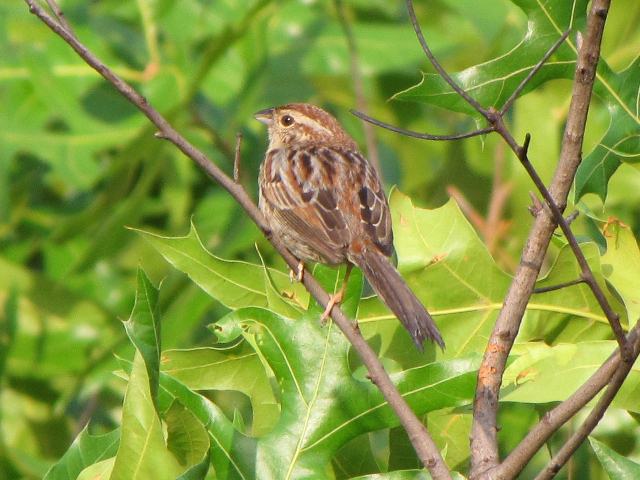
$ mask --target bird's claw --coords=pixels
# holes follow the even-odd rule
[[[324,311],[321,316],[320,321],[321,324],[324,325],[327,323],[327,320],[330,316],[332,310],[335,305],[339,305],[343,299],[344,289],[341,289],[338,293],[331,295]]]
[[[304,263],[300,260],[297,267],[297,273],[292,269],[289,270],[289,274],[290,282],[293,284],[294,280],[298,282],[302,282],[304,275]]]

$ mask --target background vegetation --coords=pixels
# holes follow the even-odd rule
[[[63,478],[89,477],[110,470],[113,478],[132,478],[131,465],[139,467],[137,478],[202,478],[211,461],[210,478],[301,476],[303,471],[341,478],[418,467],[418,462],[392,415],[379,406],[379,400],[338,332],[317,326],[318,311],[298,285],[289,285],[281,264],[260,234],[235,203],[171,146],[155,139],[149,123],[31,15],[23,2],[1,1],[0,8],[0,478],[39,478]],[[437,318],[449,348],[420,356],[375,298],[358,302],[362,279],[355,275],[348,304],[403,391],[418,390],[411,404],[427,421],[451,468],[467,471],[469,412],[477,364],[530,225],[531,182],[496,136],[453,142],[425,142],[376,129],[384,181],[399,188],[392,197],[400,269]],[[265,132],[251,114],[262,108],[292,101],[309,101],[330,109],[363,146],[362,123],[348,112],[356,103],[345,34],[334,1],[76,1],[61,3],[74,32],[103,60],[137,88],[192,142],[231,173],[235,132],[243,132],[242,181],[252,191],[266,143]],[[633,325],[640,312],[640,179],[637,143],[622,141],[637,130],[637,93],[640,82],[640,4],[635,0],[614,1],[605,32],[603,58],[584,148],[586,168],[579,175],[574,207],[582,213],[573,225],[597,274],[609,282],[612,301]],[[533,297],[504,385],[500,440],[507,453],[550,405],[567,397],[613,350],[609,326],[585,286]],[[474,71],[478,98],[499,102],[519,79],[507,74],[536,61],[551,42],[542,28],[544,17],[562,18],[570,7],[563,2],[428,0],[416,5],[426,36],[442,63],[453,72],[500,57]],[[474,129],[474,120],[438,95],[438,83],[430,76],[416,89],[427,66],[401,2],[350,0],[343,6],[355,36],[370,115],[413,130],[444,134]],[[535,89],[517,101],[510,119],[519,137],[532,133],[530,157],[546,182],[552,177],[570,97],[571,53],[567,46],[541,74]],[[591,445],[583,445],[564,477],[587,479],[607,478],[593,451],[607,458],[608,446],[629,459],[640,460],[638,429],[640,374],[636,368],[594,436]],[[556,238],[541,286],[575,278],[578,270],[561,237]],[[562,442],[571,425],[540,452],[523,478],[529,478]],[[149,363],[160,342],[151,330],[161,316],[162,374],[154,379]],[[135,451],[146,433],[152,440],[142,455],[126,457],[125,451]],[[575,25],[583,26],[585,2],[575,2]],[[311,439],[290,434],[308,427],[304,418],[313,420]],[[329,269],[318,272],[329,286],[337,274]],[[276,461],[295,451],[297,461]],[[284,288],[292,299],[282,299],[276,292]],[[217,258],[207,256],[197,237]]]

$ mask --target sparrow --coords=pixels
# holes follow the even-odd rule
[[[334,266],[347,263],[347,271],[341,290],[332,296],[322,318],[328,316],[334,305],[342,300],[349,273],[354,264],[360,268],[373,289],[405,327],[419,350],[423,350],[424,340],[429,339],[444,349],[445,344],[435,322],[390,261],[393,250],[393,232],[388,202],[377,172],[360,152],[356,143],[333,116],[319,107],[305,103],[292,103],[259,111],[253,116],[268,127],[269,143],[259,174],[259,207],[270,229],[299,260],[298,279],[302,278],[305,262],[318,262]]]

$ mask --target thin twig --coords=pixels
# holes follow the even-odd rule
[[[544,209],[544,205],[535,194],[534,192],[530,191],[529,190],[529,195],[532,203],[531,204],[528,208],[531,214],[535,217]]]
[[[494,131],[494,127],[489,127],[461,134],[447,135],[434,135],[426,133],[422,133],[404,129],[373,118],[357,110],[351,110],[351,113],[365,121],[372,124],[403,135],[425,140],[444,141],[463,139],[483,135]]]
[[[564,207],[560,208],[530,162],[527,155],[530,137],[527,133],[523,146],[519,146],[504,123],[503,112],[497,110],[493,107],[485,109],[474,99],[467,94],[444,70],[430,50],[426,42],[414,12],[412,1],[406,0],[409,13],[415,32],[426,55],[434,67],[446,82],[479,113],[484,116],[497,133],[503,138],[517,156],[551,210],[555,221],[561,228],[580,267],[583,277],[590,288],[607,319],[620,346],[624,358],[629,359],[629,351],[624,342],[624,332],[620,324],[619,316],[611,307],[603,291],[597,282],[582,252],[574,235],[562,214]],[[557,40],[549,49],[534,69],[536,73],[542,65],[560,45]],[[523,81],[517,88],[515,94],[527,84]],[[567,31],[559,39],[563,41],[566,37]],[[585,75],[578,67],[577,74]],[[525,79],[528,83],[532,75],[528,75]],[[580,144],[582,141],[582,134],[580,134]],[[595,78],[595,68],[592,76]]]
[[[261,230],[292,269],[297,268],[298,261],[277,238],[271,235],[264,218],[244,188],[228,176],[207,157],[183,137],[167,122],[165,118],[150,105],[147,100],[106,66],[73,35],[40,7],[35,0],[25,0],[30,10],[34,14],[67,43],[71,46],[82,59],[115,87],[119,92],[139,109],[161,132],[161,137],[167,139],[188,157],[192,159],[209,177],[216,181],[232,195]],[[450,474],[438,448],[424,426],[395,387],[375,353],[339,307],[335,305],[331,311],[331,317],[351,343],[360,356],[367,369],[372,380],[378,387],[391,408],[395,411],[422,463],[430,472],[434,479],[451,479]],[[325,308],[331,298],[310,273],[306,272],[303,279],[303,283],[312,296]]]
[[[450,87],[470,104],[473,108],[486,117],[486,110],[472,97],[459,86],[449,75],[440,64],[431,51],[425,39],[415,13],[413,6],[413,2],[410,0],[406,0],[406,3],[409,16],[411,22],[420,44],[425,54],[440,76],[448,83]]]
[[[585,280],[581,278],[573,280],[554,285],[546,287],[535,288],[533,291],[533,294],[539,294],[559,290],[568,287],[583,283],[585,283]]]
[[[495,118],[495,131],[500,134],[517,156],[538,190],[545,200],[552,214],[553,219],[563,232],[580,268],[583,279],[589,286],[601,309],[604,313],[620,346],[624,358],[629,359],[630,355],[629,349],[625,344],[625,336],[619,319],[619,315],[614,311],[597,281],[568,223],[564,217],[561,209],[554,199],[530,161],[527,154],[530,137],[527,133],[524,146],[520,148],[504,123],[502,117]]]
[[[507,100],[500,111],[500,115],[503,116],[508,112],[517,98],[528,83],[544,65],[547,61],[566,39],[571,31],[569,28],[561,36],[550,48],[524,79],[520,83],[516,88],[512,94]]]
[[[360,111],[369,112],[368,103],[364,91],[364,87],[362,73],[360,66],[360,58],[352,28],[346,14],[343,0],[334,0],[335,5],[339,20],[343,29],[347,42],[350,60],[350,67],[357,107]],[[368,160],[373,164],[382,180],[382,172],[374,129],[370,124],[366,123],[363,126],[367,151]]]
[[[565,220],[569,226],[577,217],[578,217],[580,212],[577,210],[575,210],[575,211],[568,215]]]
[[[71,25],[67,22],[66,17],[61,9],[57,3],[53,0],[46,0],[49,7],[60,25],[66,29],[71,34],[75,35]]]
[[[495,480],[508,480],[516,478],[525,466],[535,454],[557,430],[593,399],[608,384],[608,395],[615,395],[614,389],[620,387],[618,377],[625,377],[628,372],[627,366],[634,364],[622,361],[619,347],[611,355],[585,383],[568,398],[546,413],[538,424],[534,426],[516,448],[512,450],[502,463],[494,469],[487,471],[483,478]],[[637,358],[640,353],[640,320],[629,333],[627,337],[627,342],[632,348],[632,358]],[[597,411],[598,405],[593,410]]]
[[[560,449],[553,457],[543,471],[536,476],[534,480],[551,480],[567,462],[600,421],[618,392],[632,367],[633,363],[629,362],[621,362],[618,368],[615,372],[604,393],[583,423],[576,432],[573,433],[569,439],[565,441]]]
[[[234,158],[233,178],[235,183],[239,183],[241,174],[240,170],[241,158],[241,144],[243,136],[241,132],[236,133],[236,142]]]

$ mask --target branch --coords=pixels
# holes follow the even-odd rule
[[[578,56],[572,99],[568,114],[559,162],[551,186],[552,196],[545,188],[541,190],[552,211],[545,209],[538,213],[522,254],[522,259],[506,297],[488,344],[479,373],[474,404],[471,447],[472,463],[471,478],[489,478],[483,472],[496,467],[499,461],[497,438],[497,415],[499,392],[507,358],[512,347],[551,238],[557,222],[564,226],[563,232],[575,240],[557,205],[565,204],[577,168],[581,160],[582,143],[600,49],[607,9],[609,4],[608,0],[594,0],[588,17],[586,37]],[[523,164],[528,172],[535,172],[528,161],[526,148],[519,148],[504,126],[501,116],[495,115],[501,125],[501,134],[513,150],[517,152],[519,158],[527,160]],[[584,257],[575,241],[571,249],[579,260]],[[623,338],[621,345],[627,345]]]
[[[545,54],[529,73],[521,82],[504,104],[500,111],[500,116],[504,116],[509,110],[515,101],[527,84],[537,73],[551,56],[560,46],[566,39],[570,33],[570,29],[567,29],[561,36],[548,50]]]
[[[530,137],[527,133],[524,145],[520,147],[504,123],[503,116],[526,84],[540,69],[547,60],[566,38],[568,31],[564,32],[560,39],[551,46],[532,70],[519,85],[500,111],[492,107],[486,109],[464,91],[446,72],[429,49],[414,12],[412,0],[407,0],[407,6],[410,18],[416,34],[426,56],[441,76],[462,98],[488,121],[493,130],[500,134],[521,162],[525,169],[550,208],[554,220],[564,233],[581,269],[582,276],[587,283],[608,320],[621,349],[624,358],[628,361],[630,357],[629,350],[624,341],[624,333],[619,321],[619,315],[613,311],[603,291],[597,282],[582,252],[574,235],[562,214],[566,200],[566,194],[560,203],[564,206],[560,208],[530,162],[527,155]],[[592,86],[595,75],[595,69],[599,55],[599,39],[595,52],[588,52],[596,55],[589,59],[584,59],[583,65],[577,64],[576,80],[580,74],[584,77],[581,81]],[[584,122],[576,143],[581,147],[584,128]],[[603,12],[602,23],[603,29],[609,2]],[[588,102],[584,112],[585,122],[588,109]],[[588,87],[588,100],[590,101],[591,87]],[[589,67],[593,69],[590,76],[587,71]],[[571,180],[575,174],[575,170],[572,171]],[[581,54],[587,49],[581,49]],[[566,133],[563,145],[567,138]]]
[[[372,124],[403,135],[426,140],[443,141],[463,139],[483,135],[494,131],[494,127],[489,127],[462,134],[444,135],[434,135],[426,133],[421,133],[397,127],[373,118],[357,110],[351,110],[351,113],[365,121]]]
[[[261,230],[292,269],[297,269],[298,261],[270,232],[263,216],[242,186],[226,175],[200,151],[183,137],[168,123],[164,117],[149,104],[145,98],[120,78],[94,55],[68,30],[48,14],[33,0],[25,0],[30,10],[34,14],[76,51],[79,56],[117,89],[126,98],[134,105],[158,128],[160,137],[169,141],[190,158],[209,176],[229,192]],[[391,408],[395,411],[419,457],[434,479],[451,479],[450,474],[439,450],[424,426],[407,404],[392,382],[375,353],[363,338],[358,329],[344,314],[338,306],[334,306],[330,313],[332,318],[357,351],[368,370],[370,378],[380,390]],[[306,272],[303,278],[303,283],[312,296],[325,308],[331,298],[310,273]]]
[[[497,437],[497,416],[499,391],[506,362],[519,328],[521,320],[531,295],[553,232],[558,224],[564,233],[581,269],[581,281],[588,284],[611,326],[625,362],[631,362],[631,353],[617,315],[610,306],[603,291],[597,282],[562,212],[578,165],[581,159],[581,147],[599,54],[601,39],[609,4],[608,0],[594,0],[589,16],[587,37],[579,51],[572,101],[567,120],[561,155],[550,192],[546,187],[527,157],[530,135],[526,136],[523,146],[519,146],[504,123],[503,116],[526,85],[567,37],[567,31],[555,42],[515,90],[499,111],[494,108],[485,109],[450,77],[429,49],[416,17],[411,0],[406,0],[408,12],[416,34],[425,54],[436,70],[451,88],[488,121],[489,125],[484,131],[472,132],[469,136],[495,131],[500,134],[518,158],[547,203],[549,210],[544,209],[538,212],[522,256],[522,260],[511,285],[486,350],[478,375],[471,440],[472,478],[497,465],[499,460]],[[466,136],[436,136],[403,130],[354,112],[362,118],[380,126],[406,135],[429,140],[449,140]]]
[[[581,249],[575,236],[571,230],[569,223],[562,213],[566,204],[566,196],[559,202],[554,199],[528,158],[528,148],[530,136],[528,133],[524,144],[521,148],[515,140],[505,125],[501,116],[497,115],[493,122],[496,132],[501,135],[514,152],[527,172],[539,191],[546,201],[553,217],[553,221],[558,225],[564,234],[581,270],[581,276],[585,283],[589,286],[601,309],[604,313],[620,346],[623,357],[628,361],[630,357],[629,349],[625,342],[624,332],[619,321],[619,315],[614,311],[597,281]],[[582,142],[582,137],[584,130],[583,125],[580,137],[580,149]],[[572,182],[576,170],[572,170],[570,178]],[[564,136],[563,144],[567,139],[567,129]],[[578,164],[581,159],[581,152],[578,152]],[[588,105],[583,115],[588,114]],[[558,205],[558,203],[563,205],[562,210]],[[559,167],[555,174],[558,175]]]
[[[533,290],[533,294],[539,294],[554,291],[568,287],[583,283],[585,283],[585,280],[581,278],[577,279],[546,287],[536,288]]]
[[[580,428],[569,440],[566,445],[577,446],[594,427],[620,387],[632,364],[621,360],[620,350],[616,349],[606,362],[575,392],[571,396],[554,408],[546,413],[542,419],[507,457],[500,465],[486,473],[486,478],[497,480],[504,480],[516,478],[519,473],[535,454],[556,431],[599,393],[608,384],[607,390],[585,422]],[[627,336],[627,343],[633,347],[632,357],[637,358],[640,353],[640,320]],[[565,463],[568,458],[565,452],[562,458],[553,457],[551,468],[555,465],[560,465],[562,459]],[[557,455],[564,451],[564,446]]]
[[[241,150],[242,134],[237,132],[236,139],[236,143],[234,155],[233,177],[234,183],[240,183],[241,169]]]
[[[407,8],[411,23],[418,38],[420,44],[425,54],[440,76],[445,80],[447,84],[478,112],[487,118],[487,111],[472,97],[461,88],[449,75],[440,64],[431,51],[427,44],[416,16],[413,6],[412,0],[406,0]]]
[[[523,147],[519,146],[504,123],[503,116],[526,84],[540,69],[547,60],[566,38],[570,31],[565,31],[561,37],[550,47],[542,58],[518,86],[500,111],[492,107],[488,109],[483,108],[478,102],[467,94],[446,72],[429,49],[415,14],[412,1],[407,0],[409,15],[416,34],[426,55],[434,67],[445,81],[480,114],[486,119],[496,132],[500,134],[516,155],[540,192],[547,202],[555,221],[564,233],[581,269],[584,280],[588,284],[611,326],[624,358],[628,361],[630,357],[628,348],[624,342],[624,333],[619,321],[619,315],[613,311],[603,291],[597,282],[567,222],[562,215],[562,210],[555,201],[529,160],[527,154],[530,137],[528,134]],[[591,80],[592,85],[595,72],[595,65]],[[583,127],[579,143],[582,144]],[[599,45],[596,60],[596,66],[599,56]],[[604,27],[605,9],[602,27]],[[566,196],[562,204],[566,204]]]
[[[613,377],[609,383],[605,392],[580,428],[566,441],[558,452],[552,459],[547,466],[534,480],[550,480],[557,474],[597,425],[603,416],[621,387],[633,364],[626,361],[622,363],[615,372]]]

